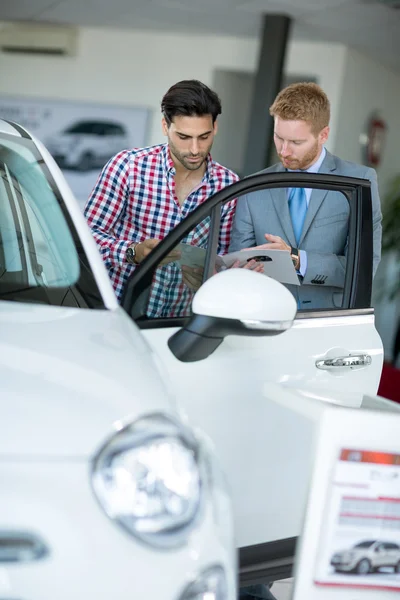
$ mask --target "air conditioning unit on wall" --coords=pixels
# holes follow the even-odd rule
[[[78,27],[30,23],[10,23],[4,24],[0,31],[0,51],[10,53],[62,56],[71,56],[76,54],[78,31]]]

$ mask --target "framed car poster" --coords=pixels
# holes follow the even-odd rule
[[[24,127],[45,145],[62,170],[77,200],[83,207],[103,167],[111,157],[124,149],[145,146],[147,142],[150,109],[144,107],[115,105],[87,102],[61,101],[56,100],[20,97],[4,97],[0,98],[0,118],[15,122]]]
[[[334,467],[331,483],[329,497],[324,513],[324,529],[319,541],[318,557],[314,577],[314,582],[316,586],[369,589],[385,589],[400,592],[400,454],[360,448],[342,448]]]
[[[360,405],[355,408],[326,404],[320,406],[319,429],[313,443],[315,451],[307,501],[304,510],[303,526],[297,544],[294,565],[294,582],[292,600],[394,600],[400,598],[400,410],[399,404],[371,395],[363,394]]]

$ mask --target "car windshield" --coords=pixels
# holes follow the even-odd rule
[[[375,542],[375,540],[371,541],[366,541],[359,543],[355,545],[354,544],[354,548],[368,548],[372,546]]]
[[[98,128],[99,128],[99,124],[96,122],[89,121],[91,122],[80,122],[73,125],[66,129],[65,128],[65,133],[72,134],[91,134],[96,133]]]
[[[101,298],[86,258],[57,187],[36,146],[32,140],[0,133],[0,299],[6,300],[38,302],[50,304],[96,307],[102,305]]]

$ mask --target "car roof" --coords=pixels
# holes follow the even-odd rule
[[[371,540],[371,539],[361,541],[356,544],[363,543],[377,544],[386,543],[397,543],[390,540],[382,539],[378,538],[380,539],[375,539]]]
[[[19,125],[11,121],[7,121],[0,118],[0,133],[5,133],[13,135],[17,137],[22,137],[26,138],[31,139],[31,137],[25,129]]]
[[[384,540],[372,539],[362,539],[355,543],[357,544],[354,545],[364,544],[368,543],[369,544],[373,544],[378,542],[380,543]]]
[[[93,124],[118,126],[122,126],[122,123],[116,121],[112,121],[100,119],[80,119],[73,122],[68,127],[83,124]]]

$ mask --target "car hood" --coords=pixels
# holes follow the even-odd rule
[[[153,412],[176,413],[176,407],[162,382],[151,352],[139,331],[123,310],[98,310],[67,308],[0,302],[0,372],[2,392],[0,414],[0,455],[12,455],[20,457],[47,456],[58,457],[91,455],[115,429],[117,421],[129,421]]]

